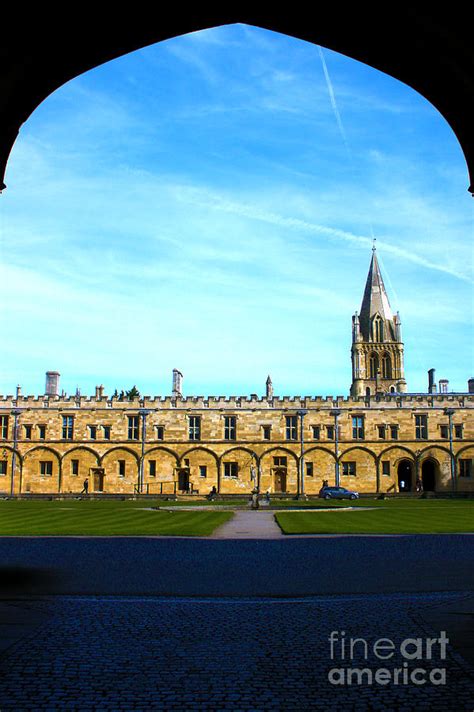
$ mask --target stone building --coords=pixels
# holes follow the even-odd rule
[[[185,493],[206,494],[215,486],[220,494],[248,494],[257,482],[262,492],[317,495],[324,479],[365,493],[413,491],[419,478],[425,491],[474,492],[474,379],[470,379],[466,393],[449,393],[445,379],[437,392],[431,368],[428,393],[407,394],[404,376],[400,318],[392,314],[374,248],[360,313],[353,316],[352,375],[351,396],[275,396],[271,378],[267,379],[265,396],[182,396],[182,373],[174,369],[172,396],[146,396],[129,401],[105,395],[101,385],[92,397],[59,395],[59,372],[47,372],[45,396],[23,396],[18,386],[16,395],[0,397],[0,494],[79,493],[86,477],[89,481],[89,492],[162,495]]]

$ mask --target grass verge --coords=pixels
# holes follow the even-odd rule
[[[233,512],[199,511],[193,512],[187,511],[179,512],[155,511],[143,508],[158,504],[129,501],[20,501],[0,501],[0,536],[39,536],[43,535],[62,536],[68,535],[85,536],[153,536],[157,535],[178,536],[209,536],[215,529],[233,516]]]

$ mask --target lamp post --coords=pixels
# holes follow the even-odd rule
[[[146,409],[140,409],[139,414],[142,419],[142,427],[141,450],[141,455],[139,468],[138,491],[139,495],[143,492],[144,478],[144,458],[146,439],[146,418],[150,411]]]
[[[452,491],[454,494],[456,487],[456,482],[454,461],[453,444],[453,428],[452,417],[455,413],[454,409],[450,408],[445,408],[443,413],[449,417],[449,435],[450,453],[451,477]]]
[[[339,456],[339,434],[338,419],[341,414],[341,409],[333,409],[330,413],[334,418],[334,426],[335,448],[335,458],[336,456],[335,465],[335,484],[337,487],[340,485],[340,481]]]
[[[301,450],[300,465],[300,472],[298,493],[298,497],[305,498],[305,495],[304,464],[304,417],[309,411],[305,409],[297,410],[297,415],[300,419],[300,446]]]
[[[15,495],[14,494],[14,479],[16,463],[16,454],[18,435],[18,418],[20,414],[20,410],[13,410],[12,415],[14,416],[13,433],[13,448],[12,461],[11,484],[11,496]]]

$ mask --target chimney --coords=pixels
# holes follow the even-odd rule
[[[45,395],[50,396],[59,396],[59,383],[60,373],[56,371],[46,371],[46,376]]]
[[[273,386],[272,381],[270,375],[267,377],[266,384],[266,398],[270,399],[273,398],[274,394]]]
[[[439,392],[442,393],[448,393],[448,389],[449,381],[446,379],[441,379],[439,382]]]
[[[177,368],[173,369],[172,393],[172,397],[182,397],[182,381],[183,375]]]
[[[468,393],[473,394],[474,394],[474,377],[471,377],[468,381]]]
[[[95,387],[95,398],[96,400],[100,400],[103,396],[104,386],[102,385]]]
[[[20,385],[17,385],[16,392],[16,399],[20,398],[22,395],[22,389]]]
[[[435,370],[436,369],[432,368],[428,370],[428,391],[431,395],[432,394],[436,393],[437,389],[435,382]]]

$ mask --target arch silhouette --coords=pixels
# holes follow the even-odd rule
[[[29,450],[24,454],[23,458],[25,461],[27,457],[34,452],[40,450],[50,452],[57,458],[58,464],[60,464],[62,459],[60,453],[56,452],[53,448],[50,447],[45,445],[43,446],[39,445]]]
[[[19,459],[20,464],[24,463],[23,462],[24,456],[21,455],[20,451],[16,449],[11,446],[5,444],[1,444],[0,446],[0,450],[7,450],[15,454]],[[2,459],[1,456],[0,459]]]
[[[307,449],[305,449],[304,456],[305,457],[310,453],[314,451],[321,451],[326,453],[332,456],[335,462],[336,460],[335,452],[334,454],[331,450],[322,446],[315,446]],[[300,458],[299,456],[298,461],[300,461],[301,457]]]
[[[150,454],[157,451],[163,451],[174,457],[177,463],[179,462],[180,458],[178,454],[169,448],[168,448],[164,446],[155,446],[144,452],[144,457],[146,457]]]
[[[180,463],[189,453],[196,451],[202,451],[212,455],[215,460],[216,464],[219,462],[219,456],[214,452],[210,449],[205,447],[206,446],[197,446],[187,450],[179,459]]]
[[[99,464],[101,464],[102,465],[106,457],[108,457],[112,452],[119,451],[123,451],[127,452],[132,455],[135,459],[137,464],[139,463],[139,459],[140,459],[139,455],[136,453],[131,449],[125,446],[118,446],[113,448],[112,448],[105,453],[100,457]]]
[[[94,450],[88,446],[83,446],[79,445],[72,448],[66,452],[61,456],[61,461],[64,461],[65,458],[72,453],[78,450],[84,450],[89,452],[95,456],[97,460],[98,464],[100,460],[100,455]]]
[[[411,6],[392,13],[384,29],[384,42],[373,30],[373,17],[371,6],[347,5],[342,16],[338,6],[327,4],[318,8],[318,23],[314,22],[311,10],[289,5],[284,13],[271,6],[250,11],[235,7],[220,7],[214,10],[197,7],[190,14],[175,6],[148,11],[149,21],[145,23],[139,11],[95,16],[92,23],[87,13],[76,13],[74,24],[75,34],[58,32],[53,19],[45,10],[35,22],[25,26],[19,7],[17,21],[10,21],[3,43],[3,79],[0,86],[5,101],[0,114],[0,189],[4,187],[3,178],[8,157],[20,127],[43,100],[61,85],[96,66],[148,45],[180,35],[222,25],[243,23],[282,33],[317,45],[321,45],[373,67],[394,77],[410,86],[432,103],[445,118],[460,142],[472,180],[469,190],[474,193],[474,142],[472,135],[474,116],[471,99],[474,70],[474,52],[469,24],[456,6],[444,9],[442,16]],[[404,51],[400,52],[400,36],[404,38]]]
[[[269,448],[271,449],[265,451],[260,457],[260,462],[262,462],[265,457],[271,453],[277,451],[282,451],[290,454],[294,459],[297,465],[299,461],[299,459],[298,455],[293,452],[289,449],[281,446],[280,447],[276,446],[272,448]]]
[[[416,457],[415,453],[408,448],[404,446],[400,445],[391,445],[381,452],[377,457],[379,463],[384,455],[392,450],[401,450],[405,452],[409,455],[410,455],[413,460],[411,461],[415,462],[416,461]],[[405,457],[401,459],[409,459]]]
[[[364,451],[365,452],[369,454],[373,458],[375,463],[377,462],[377,458],[376,454],[367,448],[362,446],[354,445],[356,446],[352,446],[340,454],[340,455],[337,461],[342,462],[342,458],[350,452],[356,450]]]
[[[236,446],[231,448],[222,454],[218,459],[219,464],[222,464],[224,457],[228,456],[231,453],[235,451],[240,450],[244,451],[248,453],[253,457],[255,457],[257,465],[259,464],[261,458],[253,451],[251,449],[244,446]]]

